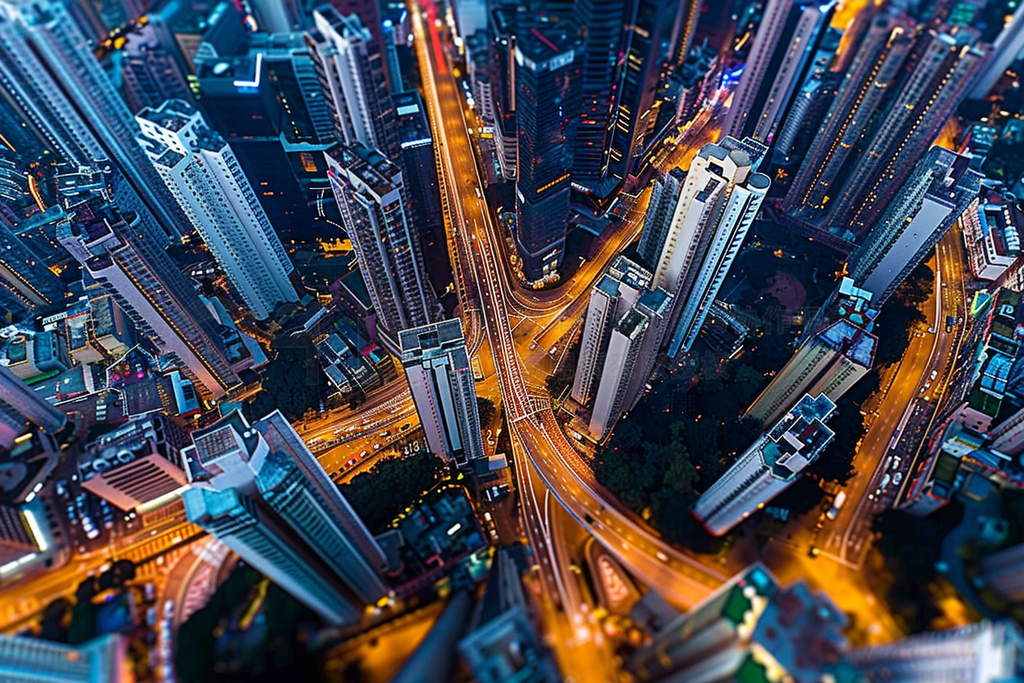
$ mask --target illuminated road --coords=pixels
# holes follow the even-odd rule
[[[523,377],[519,348],[509,325],[514,305],[514,288],[497,246],[503,239],[493,224],[479,190],[482,186],[464,116],[462,97],[454,80],[435,65],[423,75],[427,102],[436,126],[443,188],[446,193],[452,230],[471,272],[462,275],[475,286],[482,302],[483,321],[498,378],[505,413],[510,423],[511,435],[554,496],[578,522],[596,536],[620,561],[650,585],[656,586],[670,600],[684,606],[694,605],[724,580],[724,575],[679,552],[603,500],[587,479],[589,474],[555,422],[548,397],[530,389]],[[414,16],[413,24],[422,61],[429,63],[426,35],[420,16]],[[580,281],[573,299],[578,300],[588,284]],[[606,264],[593,260],[594,277]],[[679,157],[694,150],[680,146]],[[540,518],[539,510],[526,513]],[[557,306],[567,306],[572,301],[564,301]],[[645,205],[635,209],[641,214]],[[609,248],[608,259],[615,252]]]

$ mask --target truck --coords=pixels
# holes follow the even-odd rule
[[[826,516],[831,520],[835,520],[846,501],[847,496],[845,491],[841,491],[836,496],[830,509],[827,511]]]

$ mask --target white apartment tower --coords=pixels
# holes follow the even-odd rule
[[[279,304],[297,302],[298,296],[290,278],[294,267],[229,145],[214,131],[207,126],[201,114],[189,104],[179,100],[167,100],[157,109],[145,108],[136,117],[143,133],[140,141],[164,182],[204,241],[247,307],[261,320],[270,317]]]
[[[668,354],[673,358],[691,347],[766,195],[770,185],[768,177],[754,170],[767,149],[752,139],[741,141],[727,137],[717,143],[706,144],[694,159],[676,200],[671,222],[666,232],[654,276],[653,285],[664,289],[675,297]]]
[[[836,405],[825,395],[814,397],[806,395],[774,427],[762,434],[708,490],[703,493],[694,506],[692,512],[712,536],[722,536],[785,490],[799,477],[804,469],[818,458],[835,435],[825,424],[835,412]]]
[[[402,331],[400,336],[401,360],[428,444],[432,452],[461,466],[484,455],[474,378],[465,342],[461,321],[454,319]]]

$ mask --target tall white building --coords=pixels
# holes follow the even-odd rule
[[[825,394],[814,397],[806,394],[803,399],[767,432],[763,433],[709,489],[704,492],[693,507],[693,514],[711,535],[720,536],[725,534],[786,489],[799,477],[804,469],[818,458],[835,435],[825,424],[835,412],[835,405]]]
[[[183,450],[186,473],[192,486],[183,495],[189,520],[203,526],[261,572],[334,625],[357,621],[362,607],[384,597],[389,592],[382,575],[387,565],[382,550],[337,488],[285,418],[278,411],[250,425],[236,410],[207,428],[193,432],[193,446]]]
[[[331,6],[325,4],[313,12],[315,29],[308,33],[308,42],[313,45],[322,89],[331,107],[338,139],[350,146],[361,144],[378,149],[393,159],[398,159],[399,151],[382,58],[380,50],[369,29],[364,27],[357,15],[343,16]]]
[[[474,378],[465,342],[461,321],[454,319],[402,331],[400,336],[401,360],[429,447],[433,453],[461,466],[484,455]]]
[[[650,374],[665,331],[672,305],[672,296],[662,288],[650,289],[652,276],[648,271],[620,255],[592,290],[573,387],[572,396],[581,405],[593,405],[588,429],[592,438],[599,441],[605,437],[620,415],[634,407]]]
[[[846,658],[859,669],[869,683],[923,683],[927,681],[955,681],[959,683],[997,683],[1019,680],[1024,672],[1024,637],[1014,623],[1008,620],[997,623],[984,621],[949,630],[927,632],[908,636],[889,644],[865,647],[850,651]]]
[[[20,424],[21,428],[14,436],[19,436],[29,422],[49,434],[55,434],[63,428],[67,421],[67,414],[48,402],[4,365],[0,365],[0,408],[5,404],[15,413],[11,416]],[[2,447],[4,441],[0,441]]]
[[[121,208],[139,213],[145,225],[150,225],[155,216],[162,231],[159,239],[181,235],[179,226],[185,222],[179,209],[170,197],[136,139],[138,128],[122,97],[94,55],[87,38],[70,14],[66,3],[42,0],[35,2],[0,2],[0,93],[26,123],[34,127],[45,139],[50,148],[72,167],[111,164],[122,172],[127,182],[113,182],[115,199]]]
[[[97,637],[76,646],[24,636],[0,635],[0,679],[8,683],[28,683],[40,681],[59,681],[63,683],[127,683],[135,680],[127,655],[128,641],[125,636],[116,633]]]
[[[970,158],[936,146],[930,149],[919,162],[878,223],[848,260],[848,272],[858,286],[871,293],[874,307],[880,307],[918,264],[924,260],[937,243],[977,196],[984,176],[969,167]]]
[[[384,328],[382,335],[393,350],[397,349],[397,334],[403,330],[428,324],[432,319],[431,311],[435,301],[429,282],[425,276],[419,238],[410,222],[406,209],[403,171],[376,150],[363,145],[352,147],[339,144],[325,152],[328,168],[328,175],[347,232],[353,244],[370,299]]]
[[[290,278],[294,267],[229,145],[214,131],[207,126],[201,114],[187,103],[179,100],[167,100],[157,109],[145,108],[136,117],[143,131],[140,141],[166,185],[204,241],[245,304],[259,320],[269,318],[278,304],[298,301],[298,296]]]
[[[691,347],[766,195],[770,185],[768,177],[754,170],[766,151],[765,146],[750,139],[742,141],[727,137],[717,143],[706,144],[694,159],[678,196],[670,225],[665,235],[653,281],[654,285],[663,288],[675,297],[668,354],[672,358]]]

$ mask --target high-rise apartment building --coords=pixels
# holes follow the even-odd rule
[[[798,212],[802,218],[819,222],[826,207],[837,198],[844,177],[842,173],[847,162],[856,156],[857,146],[874,119],[871,115],[879,110],[895,88],[903,72],[901,68],[913,45],[913,36],[909,21],[882,14],[872,22],[839,88],[838,93],[785,198],[785,206],[792,212]]]
[[[962,43],[963,35],[936,34],[926,31],[919,38],[913,69],[902,81],[885,118],[873,132],[864,151],[850,171],[841,193],[834,194],[835,200],[828,221],[836,230],[849,230],[860,239],[873,227],[911,175],[916,163],[923,157],[962,100],[987,57],[985,50]]]
[[[675,296],[668,355],[674,359],[681,351],[688,351],[695,340],[715,298],[770,187],[770,178],[755,171],[766,150],[765,146],[750,139],[742,141],[727,137],[718,142],[706,144],[695,157],[685,180],[680,186],[670,224],[665,234],[654,276],[654,284]]]
[[[350,623],[358,618],[362,606],[379,601],[389,592],[382,576],[386,563],[382,550],[290,424],[276,412],[250,425],[237,410],[208,427],[192,433],[194,446],[184,449],[185,470],[193,487],[183,495],[189,519],[205,527],[260,571],[333,624]]]
[[[653,367],[672,306],[672,296],[662,288],[651,289],[652,275],[637,264],[621,256],[614,261],[609,270],[592,289],[572,392],[573,399],[583,406],[592,406],[589,430],[592,438],[599,441],[606,436],[622,412],[631,410],[639,398]]]
[[[433,453],[462,466],[484,455],[474,376],[466,346],[461,321],[453,319],[416,328],[404,330],[400,333],[401,360],[429,447]]]
[[[404,178],[401,168],[377,151],[363,145],[350,146],[338,144],[325,153],[329,169],[329,177],[347,232],[353,244],[369,295],[383,329],[382,333],[394,349],[398,348],[397,340],[399,331],[427,324],[433,318],[434,295],[424,274],[419,240],[406,212]]]
[[[643,227],[637,249],[637,257],[643,266],[651,270],[656,269],[670,229],[674,220],[679,198],[686,178],[686,172],[679,167],[675,167],[655,180],[650,200],[645,215]]]
[[[1024,670],[1024,636],[1012,621],[994,622],[982,621],[967,626],[939,631],[933,631],[907,636],[890,644],[869,646],[852,650],[847,655],[848,660],[862,672],[864,679],[870,683],[907,683],[938,680],[961,681],[973,683],[995,683],[1019,678]]]
[[[121,170],[127,183],[115,190],[118,203],[142,215],[147,224],[155,216],[162,235],[178,236],[185,221],[176,203],[172,201],[145,154],[136,141],[138,128],[122,98],[88,46],[87,39],[69,13],[67,3],[41,1],[20,3],[4,3],[0,8],[0,89],[25,123],[33,127],[62,159],[73,165],[94,165],[104,160]]]
[[[774,679],[798,681],[857,681],[856,671],[842,658],[847,644],[843,632],[849,620],[824,592],[813,592],[802,580],[783,587],[762,564],[756,563],[737,574],[708,597],[658,631],[651,642],[637,649],[628,660],[627,667],[638,681],[761,681]]]
[[[215,322],[192,286],[161,247],[145,237],[148,232],[137,215],[120,211],[100,196],[70,206],[68,217],[58,225],[58,239],[91,277],[100,283],[130,317],[139,333],[146,336],[160,351],[176,360],[204,396],[219,399],[242,385],[224,344],[225,330]]]
[[[748,137],[770,144],[814,53],[816,45],[829,21],[835,2],[827,2],[820,5],[813,3],[806,5],[788,0],[770,0],[766,5],[723,127],[723,134],[740,139]]]
[[[984,178],[983,174],[970,168],[970,158],[937,146],[931,148],[921,159],[889,205],[881,219],[859,247],[851,254],[847,268],[850,276],[858,286],[871,293],[873,306],[880,307],[917,265],[921,263],[977,196]]]
[[[1009,23],[1005,25],[993,44],[990,52],[991,58],[979,73],[969,94],[972,99],[982,99],[988,94],[996,83],[1019,56],[1024,47],[1024,6],[1018,6]]]
[[[187,99],[191,96],[182,58],[169,28],[160,15],[150,16],[146,24],[136,27],[126,34],[120,62],[121,86],[125,100],[131,112],[136,113],[146,107],[157,107],[168,99]]]
[[[102,435],[88,446],[79,459],[79,475],[84,489],[106,500],[124,512],[152,502],[185,486],[187,482],[180,451],[188,442],[187,432],[166,416],[156,413],[133,418],[115,430]]]
[[[332,7],[322,6],[313,12],[315,28],[306,35],[313,48],[324,94],[331,106],[338,140],[350,146],[359,144],[377,148],[393,160],[397,160],[399,150],[393,126],[393,115],[379,43],[355,14],[344,16]]]
[[[835,412],[836,405],[825,395],[814,397],[807,394],[769,430],[762,434],[708,490],[703,493],[693,507],[693,514],[711,535],[722,536],[793,484],[805,468],[818,459],[835,435],[825,424]]]
[[[540,23],[516,34],[514,75],[516,123],[518,129],[515,239],[525,279],[538,281],[556,274],[562,261],[569,220],[569,206],[576,131],[579,119],[581,75],[579,62],[581,50],[575,32],[561,22]]]
[[[140,141],[166,185],[210,250],[216,261],[246,305],[259,320],[270,318],[278,304],[296,302],[298,297],[290,278],[294,267],[231,149],[221,136],[207,126],[201,114],[182,100],[169,100],[156,109],[145,108],[136,116],[143,132]]]

